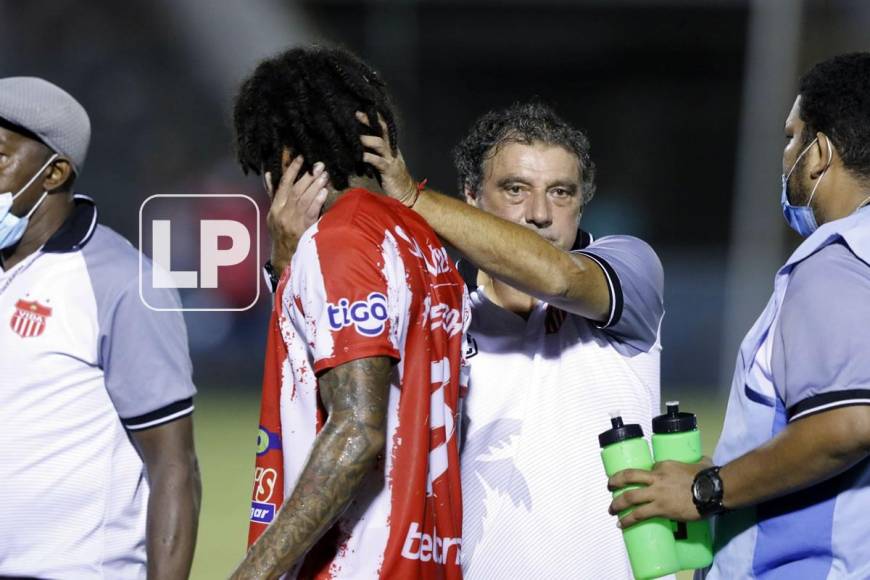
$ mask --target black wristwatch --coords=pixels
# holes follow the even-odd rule
[[[263,270],[264,277],[271,292],[274,294],[277,289],[280,277],[280,273],[276,271],[269,259],[264,265]]]
[[[692,484],[692,491],[693,501],[700,515],[704,518],[724,512],[726,509],[723,505],[723,501],[724,489],[722,480],[719,474],[720,466],[715,466],[703,470],[697,473]]]

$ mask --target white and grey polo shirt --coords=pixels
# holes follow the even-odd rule
[[[470,373],[469,390],[464,404],[463,443],[461,452],[463,511],[462,569],[466,579],[517,578],[632,578],[623,540],[613,518],[606,511],[611,500],[597,436],[609,427],[611,411],[620,413],[626,423],[639,423],[649,435],[652,416],[658,415],[660,394],[660,326],[663,316],[663,270],[655,251],[643,241],[630,236],[608,236],[594,241],[582,231],[572,251],[583,253],[601,267],[609,285],[611,309],[606,320],[599,324],[539,301],[526,318],[493,303],[480,286],[471,293],[472,319],[468,332]],[[476,283],[476,275],[466,268],[466,279]]]
[[[109,228],[98,225],[95,203],[85,196],[76,196],[74,213],[41,249],[7,271],[0,271],[0,576],[32,576],[44,578],[145,578],[145,531],[148,485],[142,462],[127,431],[152,428],[192,413],[194,389],[185,325],[180,312],[152,311],[139,299],[139,254],[135,247]],[[160,299],[162,307],[181,307],[177,292],[166,291],[148,300]]]

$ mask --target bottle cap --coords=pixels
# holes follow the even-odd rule
[[[624,424],[620,415],[613,416],[612,414],[611,419],[612,428],[602,433],[598,436],[600,447],[605,447],[610,445],[616,443],[630,439],[643,437],[643,432],[640,424]]]
[[[691,413],[679,411],[679,401],[670,401],[666,403],[667,413],[653,418],[652,423],[653,432],[656,434],[678,433],[692,431],[697,429],[697,420],[695,415]]]

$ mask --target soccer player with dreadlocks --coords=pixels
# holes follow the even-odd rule
[[[301,578],[460,578],[461,506],[456,425],[463,367],[463,338],[470,316],[464,284],[435,233],[412,211],[382,194],[375,170],[364,162],[360,135],[377,132],[356,120],[355,111],[383,117],[391,143],[396,143],[395,114],[382,81],[365,63],[343,50],[315,47],[293,49],[261,63],[241,87],[234,114],[238,154],[243,169],[264,176],[266,189],[274,199],[269,220],[274,232],[291,192],[310,191],[299,199],[316,208],[325,197],[323,216],[306,230],[277,282],[267,351],[249,551],[233,578],[275,578],[284,573]],[[324,162],[312,168],[307,159]]]

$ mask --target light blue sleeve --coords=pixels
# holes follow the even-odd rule
[[[842,243],[835,243],[827,246],[794,267],[781,307],[779,322],[775,330],[771,363],[774,385],[786,408],[789,421],[834,408],[859,404],[870,404],[870,292],[870,266],[859,259]]]
[[[99,329],[99,365],[103,369],[106,388],[122,422],[130,431],[152,428],[192,413],[195,388],[192,379],[192,364],[189,356],[187,332],[177,291],[173,289],[161,289],[149,293],[148,302],[154,308],[177,310],[156,311],[144,305],[139,293],[139,252],[115,232],[101,226],[83,250],[96,301]],[[145,258],[143,262],[143,275],[150,277],[151,261]]]
[[[660,326],[664,313],[663,295],[664,277],[662,265],[654,250],[645,242],[632,236],[607,236],[593,242],[585,248],[575,252],[589,257],[601,267],[607,279],[611,295],[611,309],[607,320],[602,322],[599,327],[615,338],[639,351],[647,352],[657,343]]]

